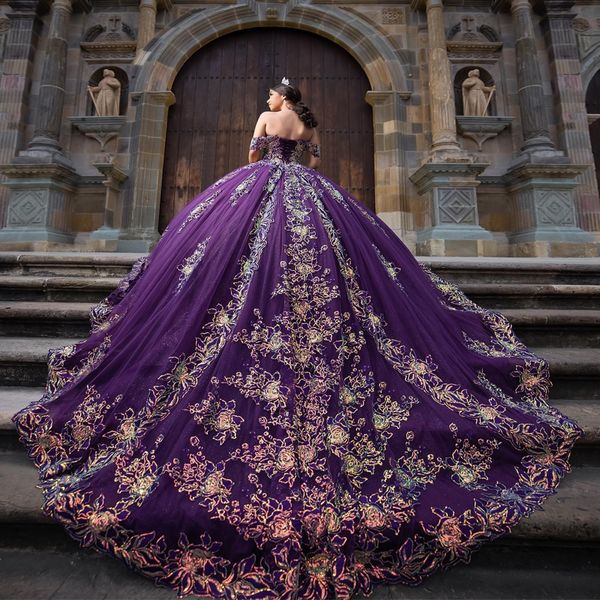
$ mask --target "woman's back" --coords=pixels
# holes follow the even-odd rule
[[[282,111],[277,113],[267,112],[266,131],[266,135],[276,135],[282,138],[291,139],[296,139],[311,140],[316,129],[307,126],[294,111]]]

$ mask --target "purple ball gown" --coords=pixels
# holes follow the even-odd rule
[[[91,336],[77,344],[49,350],[46,394],[13,416],[19,435],[39,471],[45,511],[82,544],[121,558],[128,566],[179,593],[231,599],[345,599],[382,582],[417,585],[438,569],[469,560],[474,549],[508,532],[522,518],[540,507],[570,469],[570,451],[583,432],[578,424],[548,404],[549,367],[516,337],[505,317],[471,302],[458,289],[419,264],[385,222],[333,181],[299,162],[305,149],[318,156],[318,145],[271,135],[253,138],[251,148],[266,148],[265,158],[234,170],[210,186],[174,217],[150,255],[142,257],[109,296],[91,309]]]

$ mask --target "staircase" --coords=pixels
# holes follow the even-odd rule
[[[573,471],[562,481],[557,494],[548,499],[542,510],[521,521],[511,534],[493,542],[474,554],[471,563],[431,577],[424,585],[414,588],[395,586],[376,588],[372,600],[395,599],[600,598],[600,353],[600,261],[596,259],[474,259],[427,258],[422,260],[441,276],[460,285],[470,298],[485,307],[498,309],[510,319],[522,340],[550,363],[553,384],[551,402],[582,425],[586,433],[572,452]],[[28,599],[149,599],[176,598],[174,591],[159,588],[112,558],[82,548],[39,510],[42,500],[36,472],[17,439],[10,417],[18,410],[41,395],[46,376],[47,349],[75,342],[89,335],[88,309],[111,292],[139,254],[37,253],[0,252],[0,545],[1,597]]]

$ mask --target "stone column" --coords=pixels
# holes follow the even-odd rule
[[[516,40],[515,45],[517,68],[517,80],[523,143],[522,151],[527,152],[544,152],[550,155],[556,155],[555,146],[550,137],[548,116],[545,105],[542,78],[539,65],[532,15],[532,7],[529,0],[512,0],[510,7],[512,14]]]
[[[456,120],[453,86],[448,56],[443,14],[443,5],[442,0],[426,0],[426,6],[428,37],[428,63],[432,140],[431,151],[434,157],[443,158],[445,154],[453,154],[462,153],[457,139]]]
[[[155,28],[157,8],[157,0],[140,0],[139,9],[139,18],[137,42],[137,52],[140,53],[146,45],[155,35]]]
[[[584,165],[594,165],[594,160],[591,145],[583,85],[581,77],[581,62],[579,56],[576,37],[572,24],[575,15],[571,10],[575,4],[575,0],[543,0],[541,7],[544,15],[541,24],[549,54],[550,64],[554,86],[554,107],[558,120],[560,140],[562,146],[574,162]],[[598,195],[598,186],[593,167],[591,166],[578,177],[578,185],[575,191],[576,206],[582,228],[592,231],[600,232],[600,201]]]
[[[59,139],[63,113],[69,19],[72,11],[71,0],[54,0],[51,9],[47,48],[44,59],[38,101],[35,107],[34,135],[26,150],[20,151],[11,163],[0,166],[0,170],[6,177],[4,183],[9,191],[6,224],[0,231],[0,248],[10,250],[34,250],[69,249],[74,239],[71,226],[72,200],[77,184],[77,175],[70,162],[62,153]],[[32,54],[32,48],[27,51]]]
[[[542,78],[539,66],[540,57],[537,52],[532,7],[530,0],[495,0],[492,7],[498,10],[508,5],[512,14],[516,41],[515,49],[518,92],[523,142],[521,153],[505,174],[511,198],[513,229],[509,237],[512,254],[516,256],[571,256],[595,254],[597,250],[592,243],[592,236],[580,228],[574,198],[577,177],[586,169],[585,165],[573,164],[563,151],[556,148],[554,141],[550,138],[549,115],[546,109]]]
[[[0,164],[7,164],[25,144],[25,130],[28,114],[34,57],[38,45],[42,23],[37,11],[40,3],[36,0],[11,0],[9,4],[12,10],[7,16],[10,23],[5,46],[5,55],[2,67],[3,72],[0,77],[0,103],[5,118],[0,119]],[[4,185],[0,185],[0,227],[5,224],[8,204],[8,190]],[[5,180],[3,174],[0,178],[0,184]]]
[[[432,143],[429,155],[423,163],[410,177],[418,192],[427,202],[428,221],[424,229],[417,231],[417,253],[427,255],[459,256],[496,255],[496,247],[492,234],[479,225],[477,202],[478,175],[487,167],[489,163],[476,162],[474,157],[463,151],[458,142],[456,124],[454,93],[446,40],[442,0],[413,0],[412,9],[425,9],[427,17],[428,41],[428,69]]]
[[[168,107],[176,101],[173,92],[167,91],[141,92],[132,95],[132,100],[136,106],[136,118],[132,133],[132,148],[130,161],[129,178],[127,182],[127,196],[132,198],[132,205],[126,208],[126,218],[123,224],[126,229],[119,237],[118,251],[148,252],[160,238],[158,227],[165,144],[167,128]]]
[[[372,91],[366,93],[365,99],[372,106],[374,130],[375,206],[377,215],[386,222],[412,251],[415,252],[416,235],[414,229],[413,217],[410,211],[407,165],[407,152],[415,152],[416,146],[414,135],[407,133],[407,105],[412,92],[386,91]]]
[[[35,116],[34,136],[28,146],[29,150],[35,152],[46,152],[51,154],[62,151],[59,140],[63,114],[66,72],[67,49],[68,45],[67,40],[69,21],[72,11],[71,0],[53,0],[51,11],[50,25],[46,52],[44,60],[38,99],[38,105]]]

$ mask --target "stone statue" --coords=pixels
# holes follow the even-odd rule
[[[96,112],[98,116],[118,116],[120,108],[120,100],[121,84],[115,76],[114,70],[109,69],[103,69],[103,77],[97,86],[88,86]]]
[[[462,86],[464,115],[469,116],[485,116],[492,96],[497,86],[486,86],[480,77],[480,73],[479,69],[474,69],[468,72],[468,77],[463,81]]]

